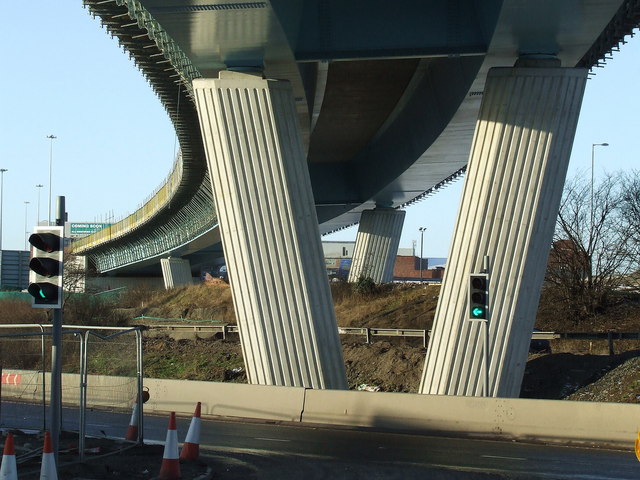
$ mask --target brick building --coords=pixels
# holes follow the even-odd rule
[[[422,278],[425,281],[441,281],[444,271],[444,262],[429,268],[430,262],[431,259],[424,258],[422,261],[422,276],[421,278],[420,264],[420,258],[415,256],[402,256],[398,255],[396,259],[394,270],[394,281],[418,281]],[[445,259],[437,259],[441,260]]]

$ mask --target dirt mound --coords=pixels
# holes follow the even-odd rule
[[[632,358],[625,361],[595,381],[584,386],[565,398],[568,400],[627,403],[640,403],[640,351],[629,352],[625,355],[636,355]]]
[[[390,341],[377,341],[370,344],[354,342],[343,342],[343,351],[348,381],[350,389],[372,389],[376,391],[417,393],[422,373],[426,350],[404,339],[397,339]]]

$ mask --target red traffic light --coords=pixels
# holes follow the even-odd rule
[[[471,284],[472,288],[480,290],[486,290],[486,277],[482,276],[477,276],[477,275],[471,277]]]
[[[61,237],[52,233],[35,233],[31,234],[28,240],[31,245],[40,250],[50,253],[61,249]]]

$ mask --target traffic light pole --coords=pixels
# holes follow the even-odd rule
[[[61,418],[61,364],[62,342],[62,309],[53,309],[52,332],[51,363],[50,415],[51,423],[50,428],[51,432],[52,446],[57,465]]]
[[[57,466],[58,464],[59,441],[61,426],[61,368],[62,346],[62,329],[63,317],[62,308],[53,308],[52,325],[51,369],[50,411],[52,448]],[[65,197],[60,195],[57,199],[57,207],[56,226],[64,226],[65,220]]]
[[[489,397],[489,329],[490,309],[487,309],[487,317],[483,324],[483,345],[484,367],[483,396],[485,397]],[[487,274],[489,281],[490,275],[490,257],[486,254],[483,258],[483,273]]]

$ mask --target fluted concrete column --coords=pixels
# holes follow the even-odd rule
[[[324,264],[315,206],[291,88],[288,82],[265,80],[259,77],[231,72],[222,72],[219,79],[200,79],[193,82],[201,128],[209,164],[225,255],[249,382],[255,384],[298,386],[317,388],[343,389],[347,387],[345,370],[330,290]]]
[[[485,363],[483,352],[482,323],[468,321],[467,303],[468,275],[481,270],[484,255],[491,258],[488,337],[488,395],[503,397],[518,397],[537,308],[586,80],[587,70],[566,68],[499,68],[491,70],[488,76],[471,151],[463,194],[429,346],[420,392],[433,394],[482,395]]]
[[[191,272],[190,262],[188,260],[180,258],[172,258],[161,259],[161,265],[165,288],[168,289],[193,283],[193,278]]]
[[[377,208],[373,210],[366,210],[362,212],[358,230],[352,262],[348,278],[348,282],[355,282],[361,277],[368,277],[377,283],[390,282],[393,278],[393,272],[406,211],[387,208]]]

